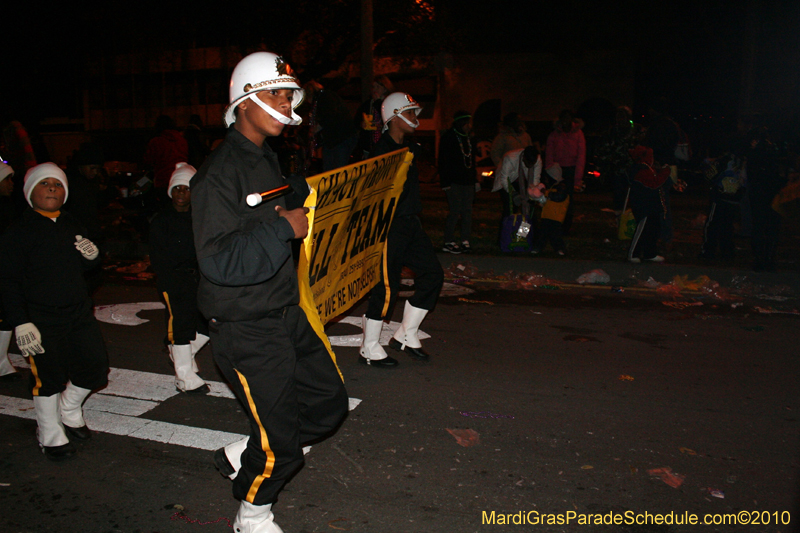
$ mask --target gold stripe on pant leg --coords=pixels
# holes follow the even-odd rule
[[[260,438],[262,450],[266,453],[267,458],[263,473],[256,476],[247,494],[246,499],[249,503],[254,503],[254,499],[258,490],[264,480],[271,477],[275,462],[274,452],[269,448],[269,440],[264,427],[261,422],[246,379],[237,369],[236,371],[238,376],[246,397],[251,412],[260,430]]]

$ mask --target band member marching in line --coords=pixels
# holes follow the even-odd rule
[[[239,457],[226,457],[224,448],[215,453],[215,462],[241,464],[237,474],[233,464],[222,464],[221,472],[234,476],[233,495],[242,502],[233,525],[236,533],[274,533],[282,531],[273,520],[272,506],[285,483],[303,464],[302,446],[331,433],[347,415],[348,399],[340,374],[323,341],[312,328],[299,303],[298,279],[292,259],[291,240],[305,237],[308,231],[307,208],[287,209],[287,197],[274,198],[251,208],[246,199],[250,193],[275,189],[285,184],[276,155],[264,140],[280,135],[286,125],[299,125],[300,117],[293,111],[303,100],[303,92],[289,65],[274,53],[258,52],[243,58],[233,70],[230,85],[230,103],[224,116],[229,128],[223,142],[209,157],[191,181],[195,243],[201,275],[198,297],[199,309],[210,322],[209,329],[215,360],[247,412],[251,429],[248,443]]]
[[[109,367],[106,347],[95,316],[83,272],[96,266],[99,261],[99,250],[91,241],[81,236],[86,230],[75,218],[61,209],[68,196],[68,183],[65,173],[54,163],[44,163],[31,168],[26,174],[22,192],[31,207],[0,238],[0,294],[9,325],[14,327],[17,344],[23,355],[30,356],[32,387],[40,447],[47,458],[58,461],[75,455],[75,448],[70,439],[87,440],[92,436],[83,418],[82,405],[92,390],[106,386]]]
[[[170,355],[174,365],[177,390],[189,394],[206,394],[210,388],[197,374],[196,355],[209,340],[206,322],[197,309],[197,294],[199,274],[193,237],[190,181],[196,172],[195,168],[184,162],[177,164],[168,184],[167,195],[172,202],[159,212],[150,224],[150,256],[153,269],[157,276],[157,285],[167,306],[167,338]]]
[[[370,293],[367,312],[363,318],[363,335],[360,362],[372,366],[388,368],[397,366],[397,361],[386,353],[379,341],[384,319],[388,316],[396,300],[400,285],[402,268],[406,266],[415,272],[415,291],[413,296],[406,301],[402,322],[389,343],[390,348],[406,353],[415,359],[425,361],[429,360],[429,354],[423,350],[418,335],[419,326],[427,314],[434,306],[443,285],[444,275],[431,241],[425,232],[418,216],[422,209],[419,187],[419,173],[416,162],[420,152],[419,145],[406,140],[406,136],[413,134],[419,123],[417,116],[422,108],[409,94],[397,92],[385,97],[382,106],[382,114],[384,122],[384,133],[372,153],[374,157],[407,147],[414,154],[387,239],[381,271],[381,280]]]

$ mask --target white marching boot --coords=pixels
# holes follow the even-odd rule
[[[258,506],[242,500],[234,522],[233,527],[234,533],[283,533],[283,531],[274,521],[274,515],[271,511],[271,504]]]
[[[362,326],[363,332],[362,343],[360,349],[360,362],[372,366],[387,368],[397,366],[397,361],[387,355],[380,343],[380,336],[383,325],[383,321],[370,319],[362,315]]]
[[[389,347],[406,353],[419,360],[429,360],[429,355],[422,349],[422,345],[418,337],[419,326],[429,311],[427,310],[416,308],[406,300],[402,322],[389,343]]]
[[[10,377],[17,372],[11,363],[8,357],[8,349],[12,335],[12,331],[0,331],[0,377],[6,376]]]
[[[37,423],[37,435],[40,447],[47,458],[55,461],[59,461],[71,457],[75,454],[75,449],[67,437],[60,418],[59,409],[59,401],[60,395],[55,394],[47,397],[37,396],[33,397]]]
[[[221,474],[232,480],[236,478],[241,467],[241,457],[247,446],[249,441],[249,436],[237,441],[229,444],[222,448],[216,450],[214,454],[214,464]]]
[[[184,345],[172,345],[172,353],[176,378],[176,387],[179,391],[191,394],[206,394],[209,390],[208,385],[197,375],[193,369],[193,358],[190,344]]]
[[[91,438],[91,434],[84,420],[82,406],[84,401],[92,391],[75,386],[72,382],[68,382],[67,386],[63,392],[59,395],[59,404],[62,422],[66,431],[70,436],[79,440],[87,440]]]
[[[192,352],[192,360],[193,370],[195,373],[199,371],[196,362],[195,357],[198,352],[208,343],[209,337],[200,333],[196,333],[196,336],[194,340],[190,341],[190,344]]]

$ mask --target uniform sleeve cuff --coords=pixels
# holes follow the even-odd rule
[[[294,230],[288,220],[284,217],[280,217],[274,225],[276,234],[281,240],[287,241],[291,240],[295,238]]]

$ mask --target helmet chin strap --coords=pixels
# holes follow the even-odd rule
[[[406,118],[405,116],[400,113],[396,113],[395,117],[399,117],[401,119],[410,127],[414,129],[415,129],[419,126],[419,122],[415,123],[413,123]],[[387,121],[383,128],[383,132],[387,131],[389,126],[388,127],[389,122]]]
[[[285,125],[298,125],[302,123],[302,118],[299,116],[292,110],[292,114],[291,118],[284,115],[263,102],[255,94],[250,94],[248,98],[258,105],[263,110],[275,119]]]
[[[403,120],[407,125],[414,129],[415,129],[419,126],[419,122],[413,123],[407,119],[404,115],[400,114],[396,115]]]

